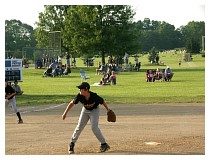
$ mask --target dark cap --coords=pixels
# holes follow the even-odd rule
[[[88,89],[89,90],[90,89],[90,85],[86,82],[82,82],[78,87],[77,85],[77,88],[82,89]]]

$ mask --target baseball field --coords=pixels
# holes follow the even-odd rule
[[[140,72],[120,72],[117,76],[117,85],[103,86],[99,87],[91,86],[91,91],[96,92],[107,101],[109,108],[113,109],[117,116],[117,121],[114,123],[107,122],[106,110],[100,105],[100,115],[99,126],[111,148],[110,150],[104,153],[98,153],[100,144],[92,132],[89,122],[81,134],[75,146],[75,151],[76,155],[198,155],[202,156],[206,155],[205,129],[206,119],[205,115],[206,111],[205,104],[205,59],[199,54],[193,55],[193,62],[182,62],[182,66],[178,66],[179,55],[173,53],[171,54],[163,54],[159,58],[172,68],[174,75],[171,82],[162,82],[158,81],[149,83],[145,81],[145,71],[148,69],[164,68],[167,66],[160,66],[149,64],[147,58],[143,55],[139,58],[142,63]],[[91,78],[88,82],[92,85],[100,80],[101,75],[95,75],[96,66],[92,67],[84,67],[82,63],[77,59],[78,68],[72,68],[72,73],[67,76],[51,78],[42,76],[44,69],[35,69],[30,67],[23,70],[23,82],[19,83],[24,92],[22,96],[16,96],[17,104],[24,122],[23,124],[17,124],[17,117],[11,107],[5,108],[5,155],[68,155],[68,146],[72,134],[77,124],[82,106],[81,104],[76,105],[68,114],[66,120],[62,120],[62,115],[68,103],[78,92],[77,86],[82,82],[78,70],[82,67]],[[96,59],[96,63],[100,60]]]
[[[109,107],[113,109],[117,115],[117,120],[115,123],[107,122],[105,110],[101,105],[99,126],[111,148],[108,152],[103,153],[106,155],[205,155],[205,109],[204,104],[188,104],[126,104],[116,105],[118,104],[109,105]],[[66,107],[66,104],[49,105],[32,107],[21,107],[22,116],[24,120],[24,124],[17,125],[16,115],[12,114],[12,109],[7,107],[6,111],[5,154],[8,155],[64,155],[68,154],[68,145],[72,134],[77,123],[82,105],[76,105],[68,114],[67,118],[63,121],[61,116]],[[81,134],[75,146],[75,153],[81,155],[100,155],[102,153],[98,153],[100,144],[92,132],[89,123],[87,125]]]

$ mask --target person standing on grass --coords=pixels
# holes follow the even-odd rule
[[[65,120],[67,114],[72,107],[79,102],[80,102],[84,105],[83,106],[79,119],[78,123],[71,138],[71,142],[69,146],[69,154],[74,154],[74,148],[75,144],[81,133],[84,128],[89,120],[90,120],[92,130],[94,134],[100,142],[101,143],[100,150],[102,152],[104,152],[111,148],[110,147],[107,143],[98,126],[99,116],[99,104],[103,104],[108,113],[110,110],[107,105],[103,98],[102,98],[98,95],[97,94],[90,91],[90,85],[86,82],[84,82],[77,86],[78,87],[80,91],[73,100],[69,103],[64,112],[62,116],[62,119]]]
[[[15,97],[16,93],[14,89],[9,85],[8,84],[7,80],[5,80],[5,107],[9,106],[10,105],[12,106],[14,111],[16,114],[18,118],[18,124],[24,123],[23,122],[23,121],[21,117],[20,113],[17,108],[16,105],[16,101]]]
[[[139,67],[140,69],[139,64],[139,59],[138,55],[136,55],[134,60],[135,60],[136,65],[135,63],[135,65],[136,71],[139,71]]]
[[[69,68],[70,66],[70,56],[68,52],[66,52],[66,64]]]

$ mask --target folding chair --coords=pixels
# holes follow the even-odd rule
[[[85,72],[86,71],[80,70],[81,82],[86,81],[91,78],[89,77],[91,76],[87,76]]]

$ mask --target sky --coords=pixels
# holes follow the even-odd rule
[[[182,0],[170,1],[170,3],[166,0],[157,0],[159,1],[151,0],[146,0],[148,1],[142,0],[130,1],[126,0],[122,1],[119,0],[117,4],[125,4],[132,5],[134,10],[136,10],[135,21],[141,20],[142,22],[146,18],[150,18],[150,20],[164,21],[173,25],[178,28],[182,25],[187,25],[188,22],[193,21],[205,21],[205,5],[204,1],[200,0],[199,3],[195,1]],[[7,0],[4,5],[9,6],[9,11],[7,7],[3,7],[4,12],[3,15],[5,20],[9,20],[14,19],[19,20],[24,23],[28,24],[34,27],[34,23],[39,20],[38,19],[39,12],[44,12],[44,5],[51,4],[100,4],[102,3],[95,3],[91,0],[87,2],[78,0],[76,2],[78,3],[71,3],[65,0],[58,1],[54,0],[55,1],[43,0],[29,0],[31,1],[24,0],[20,0],[16,1],[12,0]],[[101,4],[114,4],[116,3],[109,3],[109,0]]]
[[[190,5],[187,7],[184,5],[173,5],[175,4],[170,5],[170,4],[165,6],[161,5],[157,6],[152,6],[148,4],[144,4],[140,5],[137,5],[136,8],[136,17],[135,15],[136,20],[144,20],[144,18],[150,18],[150,20],[164,21],[175,26],[175,28],[178,28],[183,25],[187,25],[188,22],[193,21],[205,21],[205,5]]]

